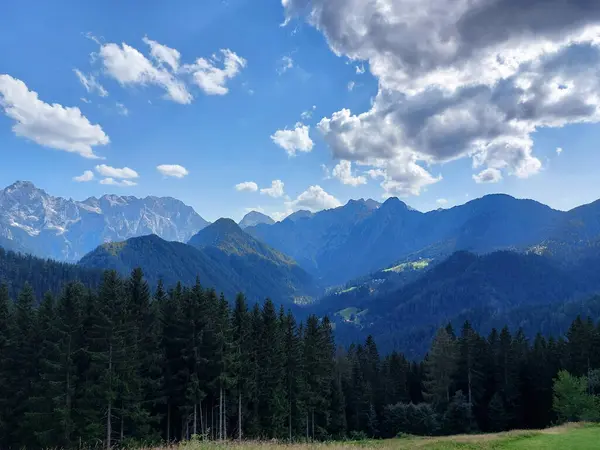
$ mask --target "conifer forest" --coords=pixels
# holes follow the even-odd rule
[[[69,282],[59,294],[46,294],[40,301],[28,283],[14,296],[6,283],[0,289],[0,448],[69,448],[101,445],[107,448],[137,443],[176,442],[196,436],[216,440],[254,439],[315,440],[367,437],[392,437],[400,433],[430,435],[545,427],[559,420],[577,420],[598,410],[570,404],[561,408],[555,383],[560,371],[568,403],[572,392],[595,393],[600,357],[600,326],[582,317],[574,321],[566,336],[526,338],[522,331],[505,328],[482,337],[466,322],[461,329],[440,328],[424,360],[411,362],[400,353],[380,354],[373,338],[344,348],[336,346],[331,321],[312,315],[302,322],[269,300],[250,306],[242,294],[229,301],[198,282],[192,287],[177,285],[167,291],[161,283],[150,287],[138,268],[126,279],[108,270],[95,290],[79,282]]]

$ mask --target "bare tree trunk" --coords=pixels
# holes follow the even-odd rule
[[[227,412],[226,395],[226,391],[227,390],[223,391],[223,408],[224,412],[223,413],[223,417],[224,439],[227,440]]]
[[[238,440],[241,441],[242,439],[242,403],[241,388],[238,394]]]
[[[197,435],[197,405],[198,404],[194,403],[193,423],[193,435]]]
[[[289,403],[288,418],[289,438],[290,444],[292,441],[292,403],[290,398]]]
[[[219,398],[219,430],[218,437],[221,441],[223,436],[222,432],[223,430],[222,425],[223,427],[222,421],[223,417],[222,416],[222,387],[220,387]]]
[[[112,405],[111,401],[109,399],[107,409],[107,429],[106,446],[107,450],[111,450],[112,421],[111,423]],[[109,393],[112,398],[112,342],[109,346]]]
[[[123,413],[121,413],[120,436],[120,442],[123,442],[124,436],[124,418]]]
[[[205,432],[204,423],[203,416],[202,400],[199,405],[200,409],[200,424],[201,432],[204,436]]]
[[[306,439],[308,443],[309,437],[309,420],[308,411],[306,414]]]
[[[170,439],[171,419],[171,407],[169,402],[167,402],[167,434],[166,432],[167,439],[167,443],[170,444]]]
[[[312,439],[314,442],[315,434],[315,426],[314,413],[314,409],[312,409]]]

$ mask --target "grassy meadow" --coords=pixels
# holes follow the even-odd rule
[[[600,425],[586,424],[569,424],[561,426],[537,431],[515,431],[492,434],[449,436],[451,437],[409,437],[387,440],[305,444],[286,444],[271,442],[218,443],[190,442],[181,445],[175,450],[213,450],[228,449],[251,450],[275,450],[279,449],[302,450],[306,449],[327,450],[375,449],[406,450],[411,449],[434,450],[485,449],[512,450],[548,450],[595,449],[600,448]],[[156,450],[168,450],[166,449],[152,449]]]

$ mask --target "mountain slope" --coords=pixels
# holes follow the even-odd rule
[[[221,261],[245,279],[251,280],[256,289],[262,290],[263,294],[275,300],[285,300],[297,303],[311,303],[319,291],[312,277],[307,273],[291,258],[277,251],[246,233],[233,221],[229,219],[220,219],[202,230],[190,240],[189,244],[209,255],[214,259]]]
[[[295,258],[303,267],[321,278],[326,285],[342,284],[353,278],[384,268],[394,263],[412,261],[422,258],[443,258],[461,249],[481,253],[504,249],[522,250],[544,241],[559,232],[561,224],[566,220],[567,213],[554,210],[533,200],[521,200],[505,195],[489,195],[460,206],[424,213],[414,210],[396,198],[390,198],[382,206],[372,207],[365,201],[352,201],[344,206],[295,221],[286,220],[268,227],[260,226],[249,228],[248,232],[272,246]]]
[[[282,221],[270,226],[260,225],[246,229],[247,232],[261,241],[292,257],[301,266],[313,275],[330,283],[322,274],[322,270],[330,268],[322,263],[321,255],[338,247],[346,241],[354,226],[377,210],[379,203],[370,201],[361,200],[350,200],[345,206],[313,214],[306,211],[298,211]]]
[[[98,270],[89,270],[76,265],[38,258],[28,255],[17,253],[0,248],[0,283],[7,283],[10,294],[14,300],[21,289],[28,283],[40,299],[48,291],[58,295],[66,284],[73,281],[80,281],[90,288],[94,289],[99,285],[102,279],[102,272]]]
[[[239,222],[239,226],[243,229],[261,224],[270,225],[274,224],[276,222],[272,218],[266,215],[256,211],[251,211],[243,217],[243,219]]]
[[[340,337],[348,333],[354,337],[358,324],[362,333],[372,333],[384,348],[401,348],[407,351],[416,351],[409,345],[421,345],[436,328],[459,318],[480,324],[489,324],[497,317],[510,315],[511,311],[524,310],[556,304],[590,295],[600,287],[600,280],[593,286],[579,276],[577,271],[566,271],[549,259],[538,255],[501,251],[481,256],[461,251],[428,270],[418,279],[393,292],[384,294],[374,298],[361,297],[356,299],[356,303],[347,305],[354,308],[354,314],[360,314],[360,323],[351,323],[348,319],[338,315]]]
[[[100,198],[92,197],[82,202],[49,195],[29,182],[20,181],[0,191],[0,236],[6,245],[6,241],[14,242],[13,247],[18,249],[23,248],[38,256],[74,262],[100,244],[109,241],[120,241],[131,237],[152,234],[156,234],[168,240],[186,241],[196,232],[207,225],[206,221],[195,212],[192,208],[173,198],[148,197],[141,199],[130,196],[106,195]]]
[[[204,253],[186,244],[178,242],[168,242],[155,235],[149,235],[130,239],[122,242],[104,244],[80,259],[79,266],[86,268],[105,269],[113,269],[124,275],[129,274],[135,267],[142,267],[149,283],[154,287],[161,278],[166,285],[171,287],[180,280],[185,285],[192,285],[198,276],[204,287],[214,287],[225,293],[230,297],[245,288],[243,281],[233,273],[218,260],[214,260]]]
[[[211,287],[223,292],[230,300],[239,292],[243,292],[251,302],[257,302],[269,298],[278,303],[310,303],[319,292],[311,277],[292,260],[246,234],[236,223],[229,219],[221,219],[207,227],[192,238],[189,244],[166,241],[154,235],[132,238],[122,242],[103,244],[80,260],[80,266],[88,268],[107,269],[114,269],[125,275],[137,267],[142,267],[149,282],[154,285],[161,279],[168,286],[172,286],[180,280],[184,285],[192,285],[198,276],[204,287]]]

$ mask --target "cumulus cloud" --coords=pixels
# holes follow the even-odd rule
[[[345,185],[356,186],[362,185],[367,183],[366,177],[362,176],[353,176],[351,162],[347,160],[342,160],[334,167],[332,171],[332,175],[339,180]]]
[[[264,188],[260,190],[261,194],[264,194],[274,198],[278,198],[283,196],[284,194],[284,183],[280,180],[273,180],[270,188]]]
[[[236,185],[235,188],[237,191],[250,192],[254,192],[258,191],[258,184],[252,181],[247,181],[249,182],[243,182]]]
[[[93,180],[95,176],[94,177],[94,173],[90,170],[85,170],[82,175],[74,177],[73,180],[77,182],[88,182]]]
[[[77,77],[88,93],[96,92],[99,96],[104,97],[108,96],[108,92],[106,90],[97,80],[93,74],[86,75],[77,69],[73,69]]]
[[[157,170],[163,175],[169,177],[179,178],[183,178],[189,174],[188,170],[184,167],[180,165],[174,165],[165,164],[157,166]]]
[[[557,147],[556,150],[557,155],[558,155],[562,154],[563,150],[563,148],[561,147]]]
[[[120,45],[113,43],[109,43],[101,46],[99,54],[102,60],[106,73],[124,86],[131,85],[154,85],[158,86],[166,91],[166,97],[173,101],[183,104],[190,104],[193,98],[182,81],[176,78],[176,76],[161,65],[157,67],[152,62],[136,49],[124,43]]]
[[[302,193],[294,200],[286,202],[286,206],[292,211],[303,210],[308,210],[312,212],[316,212],[325,209],[335,208],[341,206],[341,202],[318,185],[310,186],[310,187]]]
[[[285,56],[283,57],[282,57],[278,64],[277,71],[278,74],[281,75],[283,74],[294,67],[294,61],[292,57],[290,56]]]
[[[356,66],[356,74],[361,75],[365,73],[365,69],[364,65],[361,64]]]
[[[502,174],[500,170],[492,168],[489,168],[482,171],[478,174],[473,175],[473,179],[476,183],[480,184],[491,183],[496,183],[502,180]]]
[[[388,173],[390,183],[404,182],[402,190],[415,193],[432,180],[421,164],[431,165],[466,157],[473,159],[474,166],[493,170],[484,173],[496,180],[505,172],[516,177],[527,177],[541,170],[541,162],[533,153],[532,133],[541,128],[560,127],[568,124],[600,121],[600,80],[597,69],[600,58],[600,2],[567,2],[563,0],[534,0],[527,2],[512,0],[419,0],[418,4],[413,0],[380,0],[376,2],[337,0],[282,0],[288,21],[297,16],[303,17],[324,34],[332,50],[352,61],[368,62],[369,70],[379,81],[379,91],[370,110],[356,114],[345,108],[322,120],[318,127],[337,158],[360,162],[379,160],[395,161],[395,173],[405,180]],[[413,186],[408,187],[404,171],[412,174]],[[410,165],[406,169],[397,169],[400,162]]]
[[[235,77],[247,64],[246,60],[235,53],[228,49],[221,49],[221,57],[214,55],[209,59],[202,58],[198,58],[194,64],[184,66],[183,70],[192,74],[195,84],[203,90],[207,95],[226,95],[229,91],[226,83]],[[216,66],[222,64],[222,68]]]
[[[314,144],[309,134],[310,127],[301,123],[297,123],[294,129],[290,130],[291,129],[277,130],[271,137],[272,141],[286,151],[289,156],[296,156],[296,152],[308,152],[312,151]]]
[[[104,177],[120,179],[135,179],[139,177],[139,174],[134,170],[127,167],[117,168],[102,164],[95,167],[96,172]]]
[[[110,177],[109,177],[101,180],[100,179],[100,184],[105,185],[109,185],[123,187],[127,187],[136,186],[137,184],[138,183],[128,180],[116,180]]]
[[[181,104],[188,104],[192,102],[194,97],[188,88],[190,82],[196,85],[205,93],[209,95],[226,95],[229,90],[227,86],[228,81],[236,77],[247,64],[246,60],[229,49],[222,49],[219,54],[214,54],[209,58],[197,58],[193,64],[182,64],[182,56],[178,50],[165,45],[146,37],[141,40],[149,47],[149,56],[144,55],[141,51],[126,43],[103,43],[97,39],[93,39],[100,47],[99,53],[94,53],[93,61],[100,59],[104,67],[104,73],[118,81],[123,86],[145,86],[152,85],[164,90],[166,98]],[[85,86],[91,85],[89,77],[85,78],[83,74],[76,72]]]
[[[59,150],[76,153],[86,158],[99,159],[92,147],[109,144],[109,138],[99,125],[92,125],[77,107],[65,107],[57,103],[49,104],[40,100],[37,93],[29,90],[25,83],[8,75],[4,74],[0,76],[0,106],[8,117],[14,120],[13,131],[16,135],[29,139],[43,146]]]

